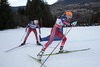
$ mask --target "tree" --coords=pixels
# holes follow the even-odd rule
[[[26,15],[25,10],[24,8],[19,7],[18,9],[18,13],[22,15]]]
[[[14,28],[15,27],[13,18],[13,14],[11,9],[7,1],[8,0],[1,0],[0,7],[0,30],[11,28]]]
[[[92,15],[91,20],[91,24],[94,25],[92,24],[96,24],[100,25],[100,11],[96,12],[96,13]]]
[[[52,15],[50,11],[50,9],[47,3],[42,0],[31,0],[33,1],[28,0],[26,8],[27,15],[29,18],[29,20],[33,20],[36,19],[41,20],[42,18],[43,26],[52,26],[53,24],[53,20]],[[40,20],[40,22],[41,22],[41,21]]]

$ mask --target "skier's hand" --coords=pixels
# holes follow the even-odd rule
[[[66,27],[65,23],[63,26],[64,27]]]
[[[76,26],[77,25],[77,21],[75,21],[71,23],[71,26]]]

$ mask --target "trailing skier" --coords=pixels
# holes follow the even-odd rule
[[[40,35],[41,33],[39,24],[38,26],[39,21],[38,20],[34,20],[34,22],[32,21],[28,24],[25,30],[25,33],[27,31],[26,37],[25,38],[22,44],[21,43],[21,47],[23,44],[24,46],[28,37],[32,30],[34,32],[36,40],[37,45],[41,45],[38,40],[37,32],[36,28],[38,27]],[[28,32],[27,30],[28,28]]]
[[[60,27],[61,29],[64,25],[69,26],[71,25],[68,23],[69,21],[72,17],[72,12],[70,11],[66,11],[64,14],[56,19],[56,22],[51,30],[50,37],[47,43],[46,43],[38,54],[37,56],[39,61],[40,59],[41,61],[41,58],[43,54],[47,48],[53,41],[54,37],[56,36],[62,39],[59,52],[63,52],[64,51],[63,48],[67,39],[65,35],[64,35],[59,31]],[[70,24],[73,25],[75,24]]]

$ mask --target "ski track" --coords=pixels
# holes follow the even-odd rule
[[[62,54],[50,56],[50,58],[46,61],[45,65],[48,67],[100,67],[100,26],[90,26],[88,27],[73,27],[69,33],[68,33],[67,37],[67,41],[64,48],[66,50],[75,50],[87,48],[91,48],[91,49],[86,51],[76,52],[66,54]],[[40,64],[38,63],[32,59],[27,56],[30,55],[34,57],[37,57],[38,52],[41,50],[42,46],[37,46],[36,43],[35,37],[33,33],[33,32],[30,34],[27,40],[27,43],[30,43],[26,45],[21,47],[8,52],[5,52],[5,51],[15,47],[21,44],[22,42],[21,40],[23,35],[25,31],[25,28],[20,28],[18,29],[10,29],[2,31],[0,31],[0,67],[40,67]],[[54,41],[47,49],[45,52],[45,54],[46,54],[50,53],[57,44],[60,41]],[[40,34],[44,37],[48,35],[49,35],[51,28],[42,28],[41,31],[42,29],[42,34]],[[42,59],[42,63],[46,58],[47,56],[43,56]],[[54,52],[60,51],[59,50],[59,45],[58,47]],[[44,44],[47,43],[45,42],[47,41],[44,41],[40,43]],[[64,27],[64,31],[65,33],[65,29]],[[70,29],[70,28],[71,27],[67,28]]]

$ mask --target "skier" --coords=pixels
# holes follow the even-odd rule
[[[63,27],[65,25],[70,26],[69,22],[68,24],[69,21],[72,17],[72,12],[70,11],[66,11],[64,14],[56,19],[56,22],[51,30],[50,37],[47,43],[46,43],[38,54],[37,56],[40,61],[43,54],[47,48],[53,41],[54,37],[56,36],[62,39],[62,41],[60,47],[60,51],[58,52],[63,52],[64,51],[63,48],[65,43],[67,39],[63,34],[64,33],[62,33],[58,30]]]
[[[38,26],[39,32],[41,35],[40,26],[37,24],[39,23],[38,20],[34,20],[34,22],[32,21],[28,24],[25,30],[25,33],[27,31],[26,37],[25,38],[22,44],[21,43],[21,47],[23,44],[24,46],[28,37],[32,30],[34,32],[36,39],[36,41],[37,45],[41,45],[38,40],[38,38],[36,29]],[[27,30],[28,28],[28,32]]]

